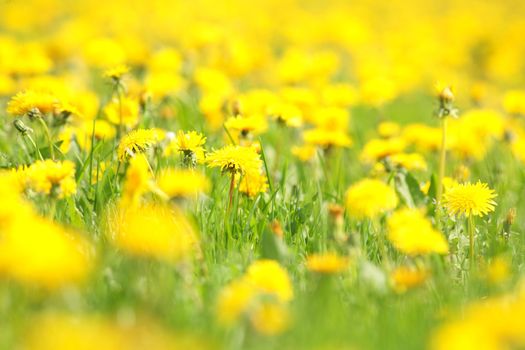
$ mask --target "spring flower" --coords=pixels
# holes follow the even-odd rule
[[[497,196],[494,190],[490,189],[487,184],[479,182],[472,184],[469,182],[452,187],[445,194],[443,204],[451,215],[459,215],[463,214],[466,216],[482,216],[486,215],[490,212],[494,211],[496,203],[493,199]]]
[[[20,92],[11,98],[7,106],[7,113],[14,116],[22,116],[28,114],[37,113],[46,114],[55,112],[59,106],[60,102],[56,96],[50,93],[30,90],[25,90],[27,91]]]
[[[261,334],[269,336],[279,334],[288,328],[290,323],[290,314],[288,308],[284,305],[278,303],[268,302],[262,302],[255,306],[250,316],[250,322],[256,331]]]
[[[310,271],[323,274],[332,274],[341,272],[345,271],[349,267],[349,263],[348,259],[337,254],[332,252],[321,254],[315,254],[308,256],[306,263],[306,268]]]
[[[308,144],[318,146],[327,149],[331,147],[350,147],[353,143],[352,139],[342,130],[328,130],[321,128],[317,128],[304,131],[303,136],[304,141]]]
[[[406,266],[401,266],[396,268],[390,273],[390,277],[393,289],[398,293],[403,293],[412,288],[419,286],[425,282],[429,277],[429,272],[425,269]]]
[[[68,160],[61,162],[47,159],[43,161],[37,161],[24,171],[26,178],[28,187],[39,193],[49,195],[55,195],[59,198],[64,198],[76,194],[77,185],[75,179],[75,164]]]
[[[129,97],[122,97],[120,101],[116,98],[112,100],[109,104],[104,107],[104,113],[108,121],[115,125],[123,125],[130,128],[135,126],[139,121],[139,115],[140,109],[138,101]]]
[[[386,122],[381,122],[378,126],[377,130],[379,135],[383,138],[389,138],[399,136],[401,129],[400,125],[398,123],[390,121],[384,121]]]
[[[224,126],[231,132],[243,138],[249,135],[257,135],[262,133],[266,131],[268,127],[266,119],[263,117],[258,115],[246,116],[237,115],[231,117],[226,120]]]
[[[104,71],[103,73],[103,77],[111,79],[115,81],[119,81],[125,74],[129,73],[130,69],[128,66],[122,64],[120,65],[114,66]]]
[[[146,204],[141,206],[129,207],[119,207],[110,216],[108,221],[110,238],[115,245],[123,251],[136,256],[151,257],[167,262],[176,263],[190,258],[195,251],[198,240],[192,224],[180,211],[154,204]]]
[[[397,195],[393,189],[379,180],[369,179],[364,179],[352,185],[346,192],[346,205],[349,215],[358,219],[367,218],[374,218],[383,213],[394,209],[398,203]]]
[[[188,164],[195,165],[196,163],[200,163],[204,161],[204,145],[206,141],[206,137],[202,134],[195,131],[186,132],[179,130],[176,135],[176,137],[172,139],[166,148],[165,152],[168,156],[176,152],[182,153],[185,160]]]
[[[406,144],[403,139],[399,138],[391,138],[389,139],[373,139],[367,142],[364,147],[360,155],[360,159],[364,162],[368,163],[372,163],[382,159],[388,156],[391,156],[403,152],[406,147]]]
[[[419,209],[411,209],[405,208],[395,212],[387,219],[388,231],[387,237],[398,250],[405,254],[412,255],[416,255],[434,253],[444,254],[448,252],[448,244],[444,236],[439,232],[433,228],[431,223]]]
[[[512,115],[525,115],[525,90],[510,90],[505,93],[503,100],[503,106],[506,112]]]
[[[294,295],[288,273],[274,260],[259,260],[250,265],[246,273],[240,278],[233,281],[223,288],[218,298],[217,305],[217,316],[220,322],[227,326],[231,326],[241,319],[241,316],[246,315],[254,329],[261,334],[272,335],[283,332],[289,326],[289,318],[287,305]]]
[[[315,157],[316,151],[316,147],[311,145],[303,145],[299,146],[296,146],[292,147],[292,154],[300,160],[304,162],[310,161],[311,160]]]
[[[171,198],[189,198],[194,197],[200,193],[204,193],[208,191],[210,185],[208,179],[201,173],[191,170],[167,169],[160,173],[157,179],[157,183],[160,189]]]
[[[263,163],[255,149],[251,147],[229,145],[210,153],[206,157],[206,161],[209,167],[220,167],[222,171],[228,171],[232,173],[251,174],[258,174],[262,168]]]
[[[240,179],[238,186],[240,192],[244,193],[250,197],[256,197],[258,194],[267,192],[268,186],[267,178],[265,174],[257,173],[246,173],[241,179],[239,175],[235,176]]]
[[[413,171],[414,170],[425,171],[427,168],[427,164],[425,158],[421,154],[417,153],[398,153],[389,157],[389,159],[393,165],[409,170]]]
[[[143,195],[151,191],[154,187],[153,174],[152,175],[147,159],[142,155],[139,156],[135,157],[130,160],[128,170],[127,168],[126,176],[122,193],[121,205],[125,207],[130,206],[138,206]]]
[[[120,140],[117,150],[118,157],[120,161],[125,161],[139,153],[143,153],[157,143],[160,139],[159,134],[156,130],[152,129],[138,129],[132,131],[126,135]]]

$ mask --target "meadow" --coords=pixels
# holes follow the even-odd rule
[[[525,348],[525,116],[525,2],[516,0],[343,1],[297,0],[239,1],[108,0],[104,2],[55,0],[0,0],[0,349],[316,349],[351,349],[508,350]]]

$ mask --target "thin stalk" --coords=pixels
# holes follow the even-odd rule
[[[446,164],[446,150],[447,136],[446,138],[447,130],[447,119],[445,116],[441,121],[442,136],[439,163],[439,170],[437,182],[436,210],[436,224],[438,228],[441,228],[441,207],[443,191],[443,180],[445,176]]]
[[[42,127],[46,135],[47,140],[49,145],[50,151],[50,155],[53,160],[55,160],[54,146],[49,129],[46,123],[42,117],[39,117],[35,119],[37,119]]]
[[[28,134],[25,134],[24,137],[28,139],[31,144],[34,148],[36,152],[36,153],[40,159],[40,160],[44,160],[44,159],[40,151],[32,137]]]
[[[468,218],[468,224],[469,240],[470,246],[469,257],[470,265],[471,269],[474,264],[474,259],[475,253],[474,255],[475,244],[474,240],[475,230],[475,223],[473,215],[469,215]]]
[[[233,195],[235,183],[235,175],[232,171],[231,176],[231,178],[229,192],[229,197],[228,212],[230,212],[233,200]]]

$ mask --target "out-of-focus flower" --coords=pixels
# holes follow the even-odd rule
[[[169,143],[165,151],[166,155],[171,155],[176,152],[182,153],[183,157],[188,160],[191,164],[204,162],[204,145],[206,141],[206,137],[202,134],[195,131],[183,132],[185,131],[179,130],[176,135]]]
[[[193,170],[187,170],[171,169],[172,168],[164,170],[160,173],[157,179],[157,184],[161,191],[162,191],[171,198],[191,198],[196,196],[200,193],[204,193],[208,191],[210,185],[208,179],[202,174]]]
[[[59,198],[63,198],[68,197],[76,193],[77,186],[75,178],[75,164],[68,160],[61,162],[48,159],[42,161],[37,161],[24,171],[26,181],[26,186],[39,193],[56,196]]]
[[[257,173],[247,173],[241,177],[238,174],[237,177],[241,179],[238,184],[239,192],[244,193],[250,197],[254,197],[261,193],[265,193],[268,189],[268,185],[267,178],[265,174]]]
[[[372,179],[364,179],[354,184],[347,190],[345,202],[348,212],[350,216],[357,219],[370,218],[374,218],[381,214],[394,209],[398,203],[398,199],[394,189],[393,189],[381,181]]]
[[[130,128],[135,126],[139,121],[139,115],[140,109],[138,101],[129,97],[123,97],[119,100],[118,98],[114,98],[109,104],[104,107],[104,113],[108,121],[116,125],[122,125]]]
[[[421,285],[427,280],[429,276],[429,272],[427,270],[420,268],[405,266],[399,266],[390,273],[390,277],[392,284],[394,290],[399,293],[403,293],[410,289],[414,288]]]
[[[403,253],[410,255],[416,255],[433,253],[446,254],[448,251],[448,244],[444,236],[438,231],[433,228],[431,223],[423,214],[419,209],[411,209],[405,208],[395,212],[387,219],[388,229],[388,238],[397,249]]]
[[[176,209],[153,204],[145,204],[132,207],[118,207],[110,216],[108,221],[110,238],[117,247],[130,254],[139,256],[156,258],[167,262],[176,263],[189,259],[196,250],[198,240],[197,235],[193,226],[183,213]]]
[[[324,274],[332,274],[342,272],[348,269],[349,263],[348,258],[344,257],[332,252],[327,253],[319,254],[314,254],[307,257],[306,265],[307,269],[313,272]]]

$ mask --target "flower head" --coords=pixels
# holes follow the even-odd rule
[[[108,121],[116,125],[123,125],[127,127],[134,127],[139,121],[139,115],[140,109],[139,102],[136,100],[128,97],[124,97],[120,99],[113,99],[104,109],[104,113]]]
[[[158,185],[160,189],[171,198],[195,197],[198,193],[207,192],[209,186],[209,181],[204,175],[198,172],[191,170],[167,169],[160,173],[157,180]]]
[[[497,196],[494,190],[490,189],[487,184],[479,182],[472,184],[469,182],[463,184],[459,184],[451,188],[445,193],[443,202],[445,207],[451,215],[459,215],[463,214],[466,216],[483,216],[495,210],[496,203],[493,199]]]
[[[266,175],[259,173],[247,173],[240,179],[239,186],[239,192],[244,193],[250,197],[254,197],[261,193],[265,193],[268,188],[268,184]]]
[[[159,141],[160,137],[158,131],[153,129],[138,129],[132,131],[123,137],[120,141],[117,150],[118,157],[120,161],[124,161],[134,156],[138,153],[143,153]]]
[[[204,160],[204,145],[206,141],[206,137],[202,134],[195,131],[186,132],[179,130],[176,135],[176,137],[171,140],[167,147],[165,151],[166,155],[170,155],[176,152],[182,153],[185,159],[188,158],[192,163],[201,162]]]
[[[250,174],[259,173],[262,168],[263,163],[259,155],[253,147],[248,147],[228,145],[207,155],[206,160],[209,167],[220,167],[222,171],[228,171],[234,173]]]
[[[325,274],[331,274],[341,272],[348,268],[349,263],[348,258],[340,256],[335,253],[327,253],[323,254],[316,254],[308,256],[306,264],[307,269],[314,272]]]
[[[350,215],[356,218],[374,218],[387,211],[394,209],[398,203],[397,195],[393,189],[381,181],[373,179],[363,179],[350,187],[346,193],[346,206]]]
[[[60,198],[68,197],[76,193],[75,168],[75,164],[68,160],[61,162],[48,159],[42,161],[37,161],[28,168],[23,171],[27,180],[26,185],[36,192],[48,195],[56,195]]]
[[[20,92],[11,98],[7,106],[7,113],[14,116],[21,116],[35,112],[44,114],[53,113],[58,109],[60,102],[56,96],[50,93],[30,90],[25,90],[27,91]]]
[[[130,69],[127,65],[119,64],[121,65],[114,66],[104,71],[103,73],[103,77],[113,79],[114,81],[118,81],[126,74],[130,71]]]
[[[438,253],[443,254],[448,252],[448,244],[444,236],[438,231],[433,228],[431,223],[420,210],[406,208],[394,212],[387,222],[388,228],[388,238],[397,249],[403,253],[410,255],[426,254],[431,253]]]

